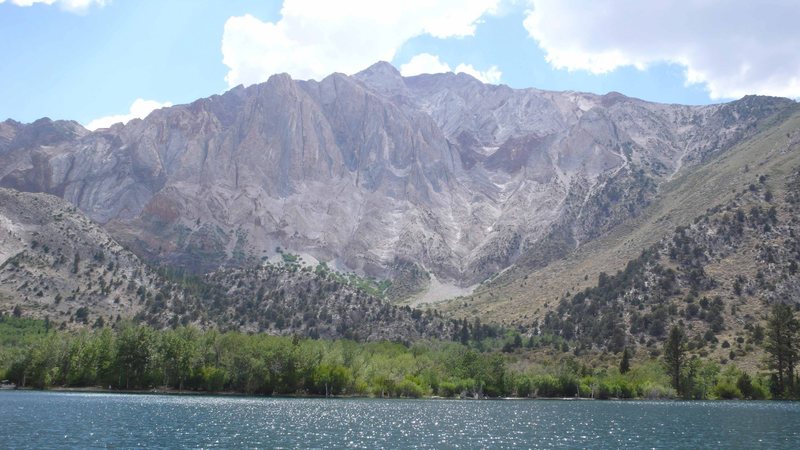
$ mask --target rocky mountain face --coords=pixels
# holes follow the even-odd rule
[[[488,85],[464,74],[436,74],[404,78],[388,63],[379,63],[353,76],[334,74],[318,82],[293,80],[287,75],[275,75],[265,83],[153,112],[146,118],[90,133],[73,122],[38,121],[27,126],[8,121],[0,124],[0,185],[20,190],[51,193],[68,200],[140,256],[201,272],[229,266],[250,266],[274,255],[276,246],[370,276],[402,279],[408,286],[427,282],[427,271],[438,279],[468,287],[515,263],[535,267],[562,256],[639,213],[657,196],[661,186],[689,167],[703,162],[756,133],[758,124],[795,105],[791,100],[752,96],[729,104],[698,106],[652,104],[613,93],[602,96],[571,92],[553,92]]]

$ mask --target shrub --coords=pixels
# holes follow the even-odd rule
[[[522,397],[530,397],[534,392],[534,387],[532,382],[530,378],[525,376],[519,376],[515,381],[514,386],[514,390],[517,396]]]
[[[649,399],[659,399],[674,398],[678,395],[673,388],[647,381],[639,389],[638,396]]]
[[[556,397],[561,396],[561,391],[559,381],[555,377],[548,375],[539,376],[532,379],[532,384],[534,395],[537,397]]]
[[[426,389],[425,389],[412,379],[406,378],[399,382],[397,386],[397,390],[398,394],[402,397],[413,398],[418,398],[423,397],[426,393]]]
[[[224,388],[227,378],[227,374],[224,369],[214,367],[204,366],[201,371],[204,389],[208,391],[220,391]]]
[[[442,381],[439,385],[437,392],[439,396],[446,397],[453,397],[457,396],[460,392],[459,392],[457,383],[452,381]]]
[[[736,385],[731,382],[727,380],[720,380],[714,388],[714,393],[717,398],[724,399],[740,399],[743,397],[742,393]]]

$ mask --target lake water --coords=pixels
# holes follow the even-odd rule
[[[344,447],[361,448],[547,448],[558,447],[625,448],[800,448],[800,403],[783,402],[560,401],[536,400],[461,401],[455,400],[307,399],[263,398],[215,396],[188,396],[2,391],[0,395],[0,448],[50,448],[54,447],[103,448],[135,447],[274,448]]]

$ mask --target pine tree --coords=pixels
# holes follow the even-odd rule
[[[628,348],[626,347],[623,352],[621,362],[620,360],[619,370],[621,374],[623,374],[627,373],[630,369],[630,352]]]
[[[800,322],[796,319],[790,306],[782,303],[778,303],[773,306],[768,322],[765,349],[768,353],[768,360],[770,368],[774,370],[773,380],[775,380],[773,391],[779,396],[791,395],[794,390],[795,368],[798,357],[798,345],[796,340],[800,326]]]
[[[463,323],[460,331],[459,338],[460,342],[465,345],[467,345],[469,341],[470,336],[468,324],[466,320],[464,318]]]
[[[685,363],[686,349],[686,335],[682,328],[678,325],[674,325],[670,332],[667,340],[664,345],[664,359],[668,372],[672,379],[672,384],[680,396],[683,392],[681,381],[681,375],[683,367]]]

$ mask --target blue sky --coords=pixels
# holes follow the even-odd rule
[[[228,88],[224,78],[228,69],[222,63],[220,48],[225,21],[231,16],[251,13],[268,20],[279,12],[280,3],[261,4],[245,1],[204,1],[118,0],[101,7],[93,6],[79,13],[64,11],[61,7],[38,4],[28,7],[18,7],[8,3],[0,4],[0,54],[3,62],[0,66],[0,120],[7,118],[28,122],[44,116],[62,119],[73,119],[85,124],[98,117],[125,113],[136,98],[183,103],[222,92]]]
[[[286,0],[259,1],[143,0],[0,0],[0,120],[7,118],[28,122],[44,116],[88,123],[103,117],[95,125],[142,115],[162,104],[177,104],[220,93],[235,85],[262,82],[272,73],[287,72],[296,78],[319,78],[333,71],[353,73],[380,59],[388,59],[405,74],[447,70],[464,71],[482,79],[512,86],[603,93],[614,91],[652,101],[693,104],[725,101],[749,93],[800,97],[800,35],[790,17],[800,17],[799,1],[765,0],[760,9],[743,0],[697,0],[649,2],[626,0],[445,0],[438,2],[407,0],[402,2]]]

